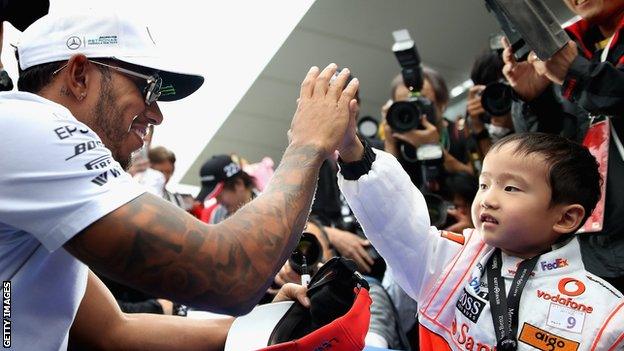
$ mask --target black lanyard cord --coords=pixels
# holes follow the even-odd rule
[[[517,344],[516,336],[518,327],[518,311],[522,292],[530,275],[535,267],[540,256],[539,255],[527,260],[521,262],[514,276],[508,297],[505,293],[505,284],[501,274],[502,258],[501,250],[497,248],[490,257],[486,266],[489,291],[489,299],[497,342],[497,350],[502,351],[517,350]]]

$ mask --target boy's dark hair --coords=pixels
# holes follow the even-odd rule
[[[598,164],[596,160],[586,147],[557,135],[542,133],[517,133],[502,138],[491,147],[490,151],[500,149],[505,145],[513,143],[515,148],[514,154],[527,155],[538,154],[544,158],[549,168],[548,180],[552,190],[551,205],[562,204],[581,204],[585,210],[585,215],[579,227],[583,225],[592,212],[600,197],[602,180],[598,170]]]
[[[252,189],[255,185],[255,178],[244,171],[242,171],[237,174],[231,177],[232,178],[227,178],[224,182],[224,188],[229,190],[233,190],[235,187],[235,185],[239,179],[243,182],[244,186],[248,189]]]

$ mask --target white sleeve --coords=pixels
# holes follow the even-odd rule
[[[371,170],[356,181],[345,180],[339,172],[338,180],[341,190],[368,238],[391,268],[397,282],[409,296],[419,301],[424,289],[440,276],[442,271],[453,255],[461,249],[461,245],[441,237],[439,232],[435,227],[431,227],[425,199],[419,190],[414,186],[409,177],[395,158],[388,153],[374,149],[376,156]]]
[[[0,140],[0,222],[30,233],[35,237],[51,252],[57,249],[79,232],[95,221],[143,193],[144,189],[131,178],[112,157],[110,152],[102,143],[97,135],[85,125],[74,118],[35,106],[31,109],[3,109],[0,120],[0,129],[2,133]]]

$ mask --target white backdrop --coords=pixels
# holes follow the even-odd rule
[[[206,80],[201,89],[190,97],[178,102],[160,104],[165,117],[163,124],[156,129],[152,145],[163,145],[173,150],[177,155],[176,171],[170,183],[174,188],[198,155],[215,133],[312,4],[315,0],[213,1],[109,0],[104,2],[91,0],[51,0],[50,12],[87,9],[115,11],[134,17],[148,25],[159,47],[192,71],[202,74]],[[16,84],[17,70],[14,55],[10,44],[18,42],[20,33],[6,22],[2,55],[4,65]]]

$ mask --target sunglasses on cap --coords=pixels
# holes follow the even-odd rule
[[[121,67],[115,66],[92,60],[89,60],[89,62],[103,66],[127,75],[145,80],[145,84],[137,84],[137,86],[144,96],[144,103],[148,106],[157,101],[161,94],[162,78],[158,74],[148,75],[143,74],[127,69]],[[68,65],[66,64],[53,72],[53,76],[65,68]]]

